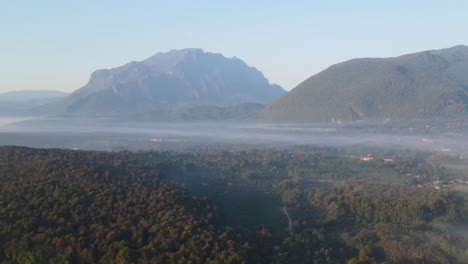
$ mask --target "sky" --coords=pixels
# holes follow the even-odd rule
[[[133,1],[107,0],[51,1],[0,0],[0,92],[15,90],[59,90],[71,92],[84,85],[92,72],[98,69],[117,67],[131,61],[140,61],[158,52],[187,48],[201,48],[206,51],[220,53],[227,57],[238,57],[260,70],[271,83],[276,83],[289,90],[307,78],[336,63],[358,57],[390,57],[425,50],[444,48],[462,44],[468,46],[468,1],[397,0],[341,1],[288,1],[262,0],[210,1],[206,0],[188,1]]]

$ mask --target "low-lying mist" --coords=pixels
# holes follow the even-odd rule
[[[149,185],[149,190],[161,190],[161,186],[153,185],[155,177],[172,188],[181,188],[180,198],[173,197],[163,211],[174,210],[173,200],[188,201],[185,207],[208,210],[202,214],[215,223],[210,228],[229,228],[249,239],[248,245],[261,245],[268,250],[256,250],[270,259],[294,251],[294,258],[283,263],[297,263],[296,255],[303,259],[310,255],[304,248],[326,248],[342,261],[364,253],[382,262],[387,259],[399,264],[398,258],[431,259],[439,258],[445,263],[454,263],[467,257],[466,195],[468,191],[468,170],[466,159],[468,151],[468,136],[465,129],[448,122],[438,126],[424,122],[415,122],[408,125],[392,125],[367,122],[357,122],[344,125],[327,124],[289,125],[242,123],[147,123],[107,119],[3,119],[0,124],[0,144],[41,148],[64,148],[73,150],[2,147],[3,161],[2,173],[8,181],[2,192],[10,194],[7,200],[17,201],[18,208],[8,205],[8,222],[19,238],[25,232],[37,232],[33,227],[26,231],[14,225],[31,218],[28,203],[21,204],[29,194],[38,195],[32,201],[49,197],[40,215],[59,215],[62,208],[81,208],[68,201],[86,204],[91,199],[99,204],[101,197],[112,207],[98,206],[96,212],[108,211],[108,216],[127,217],[143,220],[145,216],[168,214],[146,213],[146,209],[129,211],[130,206],[150,205],[151,201],[143,187]],[[84,212],[82,220],[73,216],[67,219],[70,223],[76,219],[78,227],[88,222],[92,233],[93,219]],[[107,201],[110,194],[121,200],[114,204],[125,204],[121,211]],[[62,222],[57,216],[55,221],[49,221],[52,230],[61,230]],[[146,233],[150,235],[161,222],[155,219]],[[31,190],[24,188],[24,175],[29,176]],[[191,225],[184,224],[182,234],[190,235]],[[57,201],[56,197],[63,197],[64,205],[48,206]],[[81,195],[82,190],[88,190],[92,185],[96,193]],[[62,234],[57,232],[55,236],[66,237],[67,232],[77,233],[73,228]],[[81,241],[92,236],[78,231]],[[171,197],[172,189],[165,193],[154,197]],[[48,186],[49,196],[42,194],[43,186]],[[103,228],[113,228],[105,218]],[[129,235],[128,245],[138,245]],[[426,252],[419,255],[408,255],[408,252]],[[15,211],[25,212],[16,218]],[[190,199],[200,198],[200,204]],[[182,209],[171,215],[181,215]],[[42,236],[53,241],[53,236]],[[92,248],[94,243],[83,245]],[[160,198],[156,204],[164,204]],[[163,241],[169,237],[161,235]],[[372,248],[368,252],[361,248]],[[318,255],[311,255],[314,261]],[[63,190],[62,195],[55,194]]]
[[[378,124],[358,122],[345,126],[330,124],[286,125],[268,124],[240,123],[170,123],[131,122],[104,118],[100,119],[75,119],[57,118],[53,119],[3,118],[0,121],[0,145],[17,145],[35,147],[79,148],[95,150],[138,150],[157,149],[164,145],[182,145],[231,144],[239,146],[246,145],[263,146],[312,145],[336,147],[350,145],[363,145],[377,147],[387,147],[435,151],[450,152],[465,156],[468,151],[468,135],[463,127],[454,128],[447,122],[444,127],[430,126],[422,122],[414,123],[412,127],[407,125],[389,127]]]

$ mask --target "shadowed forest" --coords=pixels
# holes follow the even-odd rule
[[[189,152],[154,151],[140,152],[107,152],[0,147],[0,258],[3,263],[295,263],[457,263],[465,263],[468,258],[468,194],[463,187],[468,178],[468,172],[461,167],[443,165],[452,158],[423,152],[372,149],[373,160],[364,161],[352,154],[371,151],[361,147],[327,148],[296,146],[288,149],[260,148],[237,150],[208,149]],[[440,183],[436,189],[434,183]]]

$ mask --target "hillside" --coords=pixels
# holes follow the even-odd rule
[[[286,92],[277,85],[271,85],[261,72],[237,58],[227,58],[220,54],[209,53],[199,49],[185,49],[183,50],[175,50],[165,53],[159,53],[145,60],[138,62],[132,62],[117,68],[94,71],[87,84],[59,102],[35,110],[36,113],[51,115],[80,116],[130,116],[137,113],[159,112],[163,113],[180,107],[207,105],[222,107],[243,103],[270,103]]]
[[[17,91],[13,91],[2,93],[0,93],[0,102],[6,102],[4,101],[13,102],[27,102],[41,100],[50,100],[67,96],[69,94],[61,91],[49,90],[19,90]]]
[[[50,103],[58,100],[68,95],[67,93],[59,91],[47,90],[21,90],[17,91],[13,91],[2,93],[0,93],[0,116],[13,116],[22,115],[26,113],[31,107],[35,107]]]
[[[142,121],[166,121],[168,120],[180,122],[216,121],[241,121],[250,118],[260,111],[265,108],[266,105],[257,103],[242,103],[223,107],[211,105],[190,106],[180,107],[176,109],[165,111],[148,112],[132,116],[129,118]]]
[[[334,65],[323,71],[307,79],[287,94],[280,98],[258,115],[259,119],[266,122],[319,122],[361,120],[371,119],[378,120],[390,119],[395,120],[405,120],[415,118],[451,117],[467,115],[468,109],[468,46],[457,46],[447,49],[427,51],[390,58],[370,58],[354,59]]]

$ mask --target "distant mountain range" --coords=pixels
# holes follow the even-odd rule
[[[65,97],[69,94],[64,92],[59,91],[45,90],[22,90],[20,91],[13,91],[4,93],[0,93],[0,116],[10,116],[23,115],[27,114],[32,107],[37,107],[56,101]]]
[[[354,59],[334,65],[304,81],[295,88],[259,113],[257,118],[264,122],[278,122],[282,123],[305,122],[338,122],[354,120],[406,120],[416,118],[432,118],[466,116],[468,112],[468,46],[456,46],[448,49],[434,50],[415,53],[392,58],[370,58]]]
[[[262,104],[270,103],[285,93],[281,87],[270,83],[261,72],[237,58],[227,58],[220,54],[205,52],[200,49],[171,50],[166,53],[159,53],[145,60],[138,62],[132,62],[116,68],[95,71],[86,85],[61,100],[36,109],[32,112],[48,115],[91,117],[108,116],[126,117],[138,115],[149,116],[166,116],[168,112],[175,113],[181,109],[200,110],[207,107],[213,112],[223,108],[245,103]],[[194,114],[190,111],[186,116]]]
[[[166,53],[158,53],[141,62],[132,62],[116,68],[95,71],[86,85],[70,94],[52,91],[23,91],[0,94],[0,115],[14,115],[18,114],[75,117],[114,117],[127,119],[161,121],[202,121],[253,120],[261,122],[291,123],[330,122],[340,123],[356,120],[403,120],[468,116],[468,46],[456,46],[448,49],[426,51],[390,58],[361,58],[339,63],[307,79],[287,94],[280,86],[269,83],[262,73],[237,58],[227,58],[220,54],[205,52],[200,49],[173,50]]]

